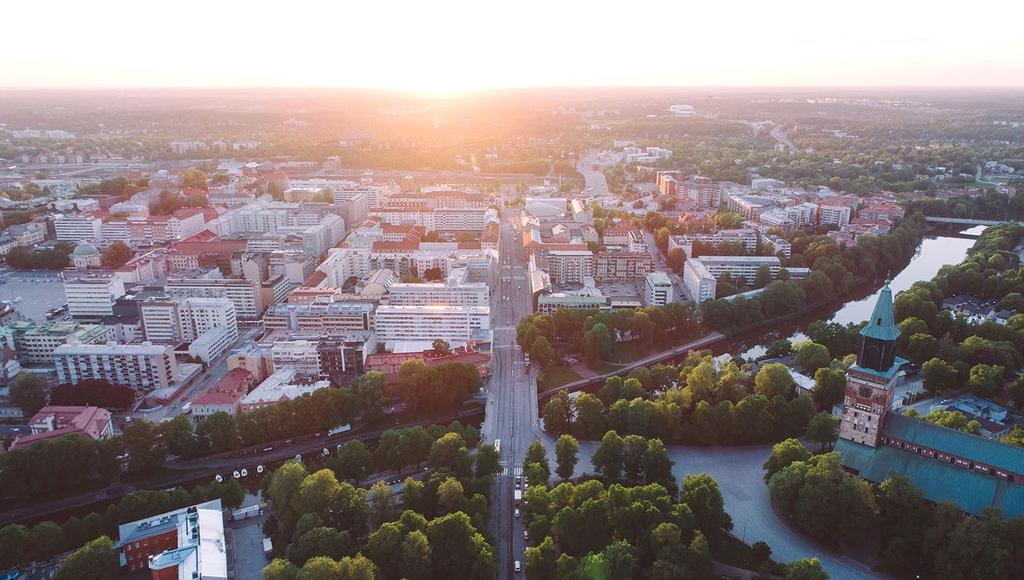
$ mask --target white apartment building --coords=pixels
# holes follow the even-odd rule
[[[787,240],[778,236],[768,234],[766,235],[762,235],[761,239],[764,244],[770,244],[773,249],[773,254],[777,256],[780,252],[787,260],[791,255],[792,250],[790,242]]]
[[[226,351],[236,340],[231,338],[231,334],[227,327],[211,327],[189,343],[188,342],[187,354],[204,362],[210,363]]]
[[[234,303],[226,297],[207,298],[201,297],[178,299],[147,299],[140,304],[141,317],[146,339],[156,343],[175,344],[194,341],[212,328],[224,328],[229,345],[238,339],[237,321]]]
[[[274,372],[284,369],[291,369],[300,375],[311,377],[319,377],[321,373],[320,366],[320,356],[318,350],[318,343],[310,340],[300,339],[296,340],[277,340],[271,348],[271,359]]]
[[[390,207],[377,207],[369,210],[368,215],[377,218],[383,223],[393,225],[411,224],[424,227],[427,231],[482,231],[489,221],[497,221],[497,212],[491,208],[412,208]]]
[[[781,267],[781,262],[777,256],[701,256],[696,259],[713,275],[716,280],[725,274],[729,274],[733,279],[744,279],[748,285],[752,285],[755,281],[758,270],[762,266],[768,266],[773,279],[777,278]]]
[[[54,360],[59,382],[75,384],[87,379],[101,379],[116,384],[123,384],[138,390],[148,391],[169,386],[174,379],[177,367],[172,347],[168,345],[154,345],[148,341],[140,344],[67,344],[59,346],[54,350]]]
[[[57,347],[70,341],[86,344],[106,343],[110,338],[111,332],[109,327],[98,324],[80,324],[73,322],[55,322],[40,326],[33,325],[23,331],[15,331],[14,340],[19,360],[26,364],[39,364],[50,365],[54,363],[53,352]]]
[[[487,284],[478,282],[474,283],[466,282],[468,271],[464,268],[454,268],[443,283],[393,283],[388,288],[388,304],[395,305],[425,305],[488,306],[490,298],[490,290]]]
[[[668,276],[663,272],[653,272],[646,275],[644,286],[644,304],[647,306],[664,306],[674,301],[674,294],[673,285]]]
[[[227,298],[234,304],[235,314],[238,319],[253,320],[260,318],[265,310],[265,305],[260,284],[240,279],[169,279],[165,286],[165,291],[170,298]]]
[[[379,307],[374,315],[378,341],[431,341],[438,339],[461,342],[490,334],[490,309],[486,307],[453,306],[445,305],[385,305]]]
[[[263,318],[265,330],[369,330],[374,328],[374,306],[370,302],[315,302],[307,304],[277,304],[268,309]]]
[[[683,277],[683,283],[690,300],[697,304],[700,304],[707,300],[715,299],[717,289],[717,284],[716,279],[700,260],[694,259],[689,259],[684,262]]]
[[[361,279],[369,276],[372,269],[370,265],[370,256],[371,250],[367,248],[337,248],[329,251],[327,258],[317,269],[326,275],[325,285],[336,287],[342,287],[349,278],[354,277]]]
[[[84,241],[101,241],[103,221],[87,213],[82,215],[58,215],[54,220],[56,240],[76,243]]]
[[[756,230],[749,228],[723,230],[708,234],[694,234],[669,236],[668,249],[680,248],[684,250],[688,258],[692,256],[691,246],[697,241],[717,249],[724,243],[734,243],[742,245],[745,252],[749,254],[756,254],[758,237]]]
[[[70,315],[74,318],[98,318],[113,315],[113,307],[117,299],[125,295],[125,290],[123,282],[119,277],[111,275],[92,275],[84,277],[64,280],[64,288]]]
[[[818,204],[819,211],[818,214],[818,224],[833,224],[840,228],[850,223],[852,212],[851,206],[846,205],[834,205]]]

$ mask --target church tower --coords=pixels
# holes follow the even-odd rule
[[[867,325],[860,332],[860,345],[857,363],[849,368],[839,433],[841,438],[873,447],[878,447],[882,425],[892,402],[894,385],[899,370],[906,361],[895,356],[896,342],[901,332],[894,322],[892,293],[890,287],[884,286]]]

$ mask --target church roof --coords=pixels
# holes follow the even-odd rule
[[[998,507],[1008,518],[1024,514],[1024,486],[1019,482],[1011,482],[961,466],[886,445],[874,448],[840,438],[835,449],[841,456],[843,465],[858,472],[860,477],[879,484],[894,473],[908,477],[914,485],[922,490],[928,500],[935,502],[947,500],[955,502],[965,511],[979,516],[986,507]],[[1024,449],[903,415],[891,413],[886,415],[882,428],[882,435],[1004,470],[1019,477],[1024,461]]]
[[[860,332],[861,336],[888,341],[894,341],[899,337],[900,332],[894,321],[892,292],[888,285],[882,289],[871,316],[868,322]]]

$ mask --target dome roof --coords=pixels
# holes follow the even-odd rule
[[[83,257],[95,255],[99,253],[99,251],[94,245],[87,243],[82,243],[77,246],[73,251],[73,256],[79,256]]]

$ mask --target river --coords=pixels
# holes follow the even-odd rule
[[[881,291],[880,287],[870,291],[857,293],[840,306],[826,307],[785,323],[767,333],[759,333],[755,336],[733,338],[720,352],[741,354],[747,361],[763,355],[768,345],[775,340],[786,338],[794,342],[807,338],[799,329],[816,320],[825,319],[842,324],[857,323],[867,319]],[[985,227],[980,226],[954,233],[949,231],[937,230],[925,235],[914,256],[904,268],[889,280],[889,285],[895,294],[912,286],[915,282],[931,280],[943,265],[960,263]]]

